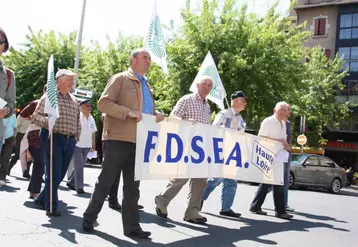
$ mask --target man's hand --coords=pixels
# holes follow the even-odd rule
[[[282,139],[281,142],[285,149],[285,150],[290,151],[291,151],[291,147],[290,146],[286,141],[287,140]]]
[[[141,121],[142,119],[142,113],[138,111],[129,111],[128,114],[128,116],[132,118],[137,122]]]
[[[164,117],[162,113],[158,112],[156,112],[156,122],[160,122],[164,120]]]
[[[0,119],[2,119],[10,112],[10,108],[9,108],[5,106],[4,108],[0,109]]]

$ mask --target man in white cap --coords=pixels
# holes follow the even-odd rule
[[[74,152],[76,143],[80,136],[81,131],[80,118],[80,112],[78,103],[76,99],[71,93],[74,83],[74,79],[78,75],[67,69],[60,69],[56,74],[57,95],[58,99],[59,117],[56,121],[53,130],[52,171],[52,189],[53,197],[52,206],[53,210],[50,213],[50,143],[48,127],[49,126],[47,114],[44,113],[46,94],[42,96],[32,116],[32,122],[41,128],[40,134],[41,146],[44,151],[45,181],[45,185],[43,189],[35,202],[37,204],[45,207],[47,216],[62,216],[58,209],[58,188],[65,175]]]

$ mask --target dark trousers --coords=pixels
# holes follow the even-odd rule
[[[42,178],[44,173],[44,153],[42,149],[31,146],[29,146],[29,151],[31,154],[33,160],[33,164],[32,173],[30,181],[28,188],[29,193],[40,193],[41,189],[42,182]]]
[[[97,218],[100,212],[111,187],[120,173],[121,171],[123,175],[123,188],[122,211],[122,222],[125,235],[140,228],[139,221],[138,201],[139,199],[139,181],[134,181],[135,161],[135,156],[136,144],[127,142],[112,140],[106,140],[104,142],[106,146],[104,154],[104,159],[102,165],[102,169],[95,185],[95,188],[88,206],[83,215],[84,220],[93,223]]]
[[[6,139],[4,145],[3,143],[0,157],[0,180],[5,180],[7,175],[9,171],[9,164],[14,144],[14,138],[16,137],[11,137]]]
[[[267,184],[260,184],[257,191],[254,199],[252,203],[251,204],[251,210],[261,210],[261,207],[265,200],[267,193],[268,193],[271,186],[273,187],[273,195],[275,208],[278,215],[280,215],[286,212],[285,208],[284,195],[283,186],[277,185],[272,186],[273,185]]]
[[[53,134],[53,143],[52,166],[52,194],[53,198],[52,205],[54,209],[58,209],[58,188],[66,173],[74,152],[76,141],[74,136],[68,136],[60,134]],[[50,210],[50,143],[49,132],[45,129],[41,129],[40,133],[41,145],[44,152],[44,161],[45,181],[45,185],[38,198],[39,201],[44,201],[46,210]]]
[[[20,145],[24,135],[24,133],[17,133],[16,138],[16,143],[14,147],[14,156],[11,158],[10,165],[11,168],[10,169],[16,164],[19,159],[20,151]]]

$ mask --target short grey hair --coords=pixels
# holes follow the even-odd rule
[[[136,58],[138,54],[144,51],[149,53],[147,49],[142,47],[143,48],[136,48],[135,50],[131,51],[130,58],[130,66],[131,64],[131,60],[133,57]]]
[[[197,82],[196,84],[201,84],[205,82],[205,80],[210,80],[212,83],[212,78],[209,76],[205,75],[201,77],[200,78]]]
[[[287,107],[288,109],[289,105],[287,102],[283,101],[280,102],[278,102],[275,107],[274,109],[277,110],[281,109],[279,108]]]

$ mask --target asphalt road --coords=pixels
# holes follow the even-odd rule
[[[152,238],[148,240],[135,240],[125,237],[122,230],[121,213],[109,209],[106,201],[98,219],[99,224],[94,234],[84,234],[81,227],[82,215],[87,205],[92,192],[94,183],[100,171],[99,166],[85,167],[86,194],[80,196],[66,188],[65,181],[61,185],[59,194],[60,200],[60,210],[64,216],[57,218],[50,218],[29,199],[27,190],[28,180],[22,178],[19,163],[13,170],[13,175],[8,178],[9,182],[5,187],[0,187],[0,247],[33,246],[101,246],[139,246],[202,247],[227,247],[231,246],[252,247],[270,246],[289,247],[357,247],[358,222],[358,190],[350,189],[344,189],[340,195],[334,195],[327,192],[314,190],[289,190],[289,205],[297,210],[293,221],[286,221],[274,217],[272,195],[267,197],[264,207],[269,213],[268,217],[251,214],[248,209],[257,187],[245,184],[239,184],[236,198],[233,209],[243,214],[241,219],[232,219],[219,216],[220,204],[221,186],[215,190],[203,207],[203,213],[208,219],[208,223],[204,225],[196,225],[185,222],[183,219],[188,189],[186,185],[169,206],[169,217],[166,221],[155,215],[154,202],[154,196],[160,193],[166,185],[168,180],[142,181],[140,203],[145,207],[141,214],[142,229],[152,231]]]

